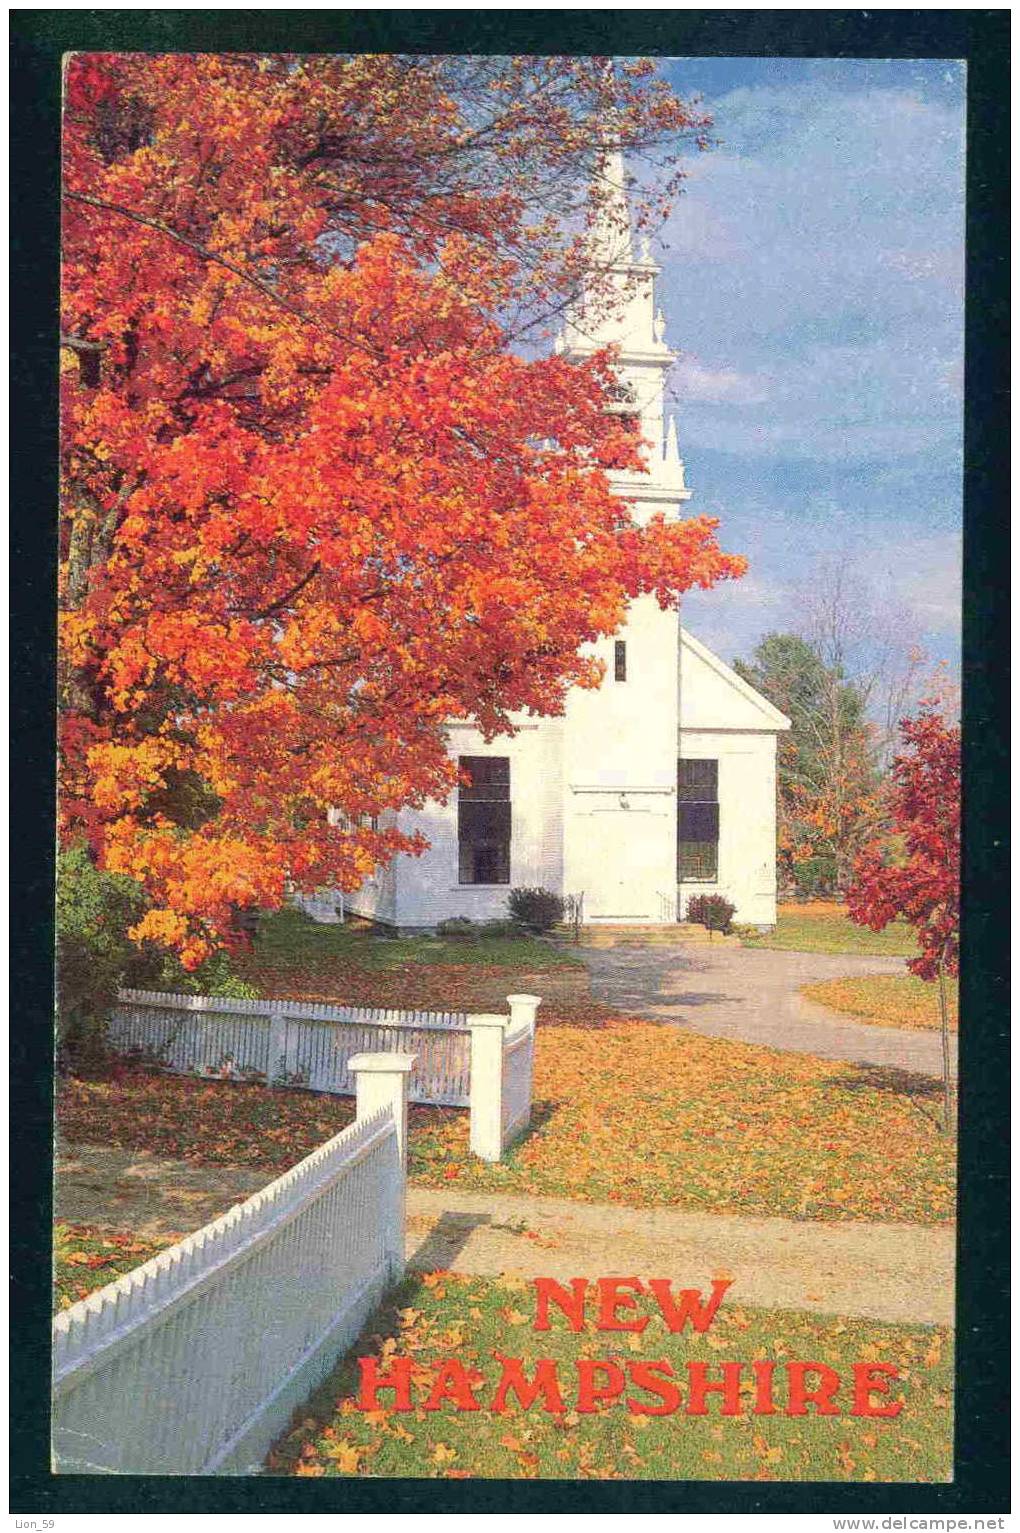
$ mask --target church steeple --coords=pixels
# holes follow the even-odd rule
[[[587,240],[592,276],[578,303],[568,311],[563,332],[555,340],[555,350],[576,357],[588,356],[608,345],[616,348],[621,397],[614,408],[620,413],[637,416],[642,437],[651,444],[648,474],[619,473],[614,478],[637,514],[675,507],[689,499],[673,421],[667,437],[664,415],[664,380],[676,354],[665,344],[666,321],[655,300],[655,281],[660,269],[650,256],[647,238],[635,257],[628,199],[628,178],[621,149],[611,144],[600,156],[593,191],[595,210]]]
[[[596,205],[588,242],[591,264],[600,269],[630,265],[633,256],[628,195],[628,183],[622,151],[616,146],[610,146],[600,156],[592,194]]]

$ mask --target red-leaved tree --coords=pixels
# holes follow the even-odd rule
[[[884,845],[873,842],[858,859],[846,902],[852,920],[878,931],[900,916],[914,928],[921,952],[907,964],[913,973],[938,984],[943,1048],[945,1127],[951,1120],[951,1085],[946,975],[958,975],[959,953],[960,825],[961,729],[947,718],[937,699],[923,703],[917,717],[902,720],[900,728],[904,749],[893,758],[889,796],[890,828],[902,847],[902,854],[892,859]]]
[[[133,935],[172,947],[191,968],[230,933],[236,908],[279,905],[288,886],[353,888],[381,861],[418,844],[373,817],[449,793],[455,778],[442,727],[450,717],[473,717],[488,735],[509,728],[513,711],[559,712],[568,687],[598,680],[581,647],[618,627],[630,598],[652,592],[666,606],[685,589],[742,573],[743,560],[721,553],[710,518],[639,526],[610,488],[609,467],[641,467],[639,445],[605,406],[613,384],[611,357],[523,359],[512,342],[567,301],[581,280],[584,230],[600,201],[575,202],[598,164],[599,131],[634,152],[659,148],[670,163],[706,126],[641,64],[599,61],[82,55],[69,60],[65,106],[62,344],[61,825],[66,841],[86,840],[99,867],[134,877],[151,901]]]

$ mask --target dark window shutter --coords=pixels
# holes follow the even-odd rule
[[[461,799],[458,806],[458,831],[460,840],[475,843],[492,843],[510,839],[511,829],[511,806],[509,801],[465,801]]]
[[[680,800],[707,802],[718,801],[718,761],[714,759],[695,759],[679,761],[678,790]]]
[[[719,805],[714,803],[682,803],[679,807],[679,840],[686,842],[713,842],[718,840],[719,830]]]

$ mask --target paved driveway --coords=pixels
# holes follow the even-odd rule
[[[801,997],[797,991],[808,982],[851,975],[905,973],[904,959],[805,953],[678,942],[675,947],[618,946],[605,949],[576,949],[588,968],[594,996],[635,1015],[669,1020],[698,1033],[838,1059],[937,1076],[942,1072],[940,1036],[935,1032],[893,1029],[864,1024]]]

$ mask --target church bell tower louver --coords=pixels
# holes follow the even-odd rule
[[[608,344],[616,347],[622,397],[615,409],[638,418],[641,435],[648,445],[648,474],[622,473],[614,476],[614,486],[641,520],[655,510],[668,513],[690,498],[679,452],[675,419],[664,417],[664,380],[677,355],[665,344],[665,317],[655,301],[655,281],[661,269],[650,256],[647,238],[642,240],[640,254],[635,255],[627,195],[627,180],[621,151],[612,148],[602,156],[598,177],[600,206],[589,237],[590,263],[596,275],[591,294],[584,294],[570,312],[555,345],[557,352],[576,358],[588,357]]]
[[[606,669],[599,691],[574,690],[568,700],[564,724],[564,891],[584,897],[585,921],[630,924],[674,919],[676,895],[679,616],[675,611],[663,611],[651,595],[632,602],[624,629],[593,647]],[[582,359],[610,344],[615,347],[620,399],[612,408],[635,417],[646,446],[648,473],[621,471],[610,475],[613,488],[641,523],[657,512],[674,519],[689,498],[674,419],[665,419],[663,384],[676,355],[665,342],[665,317],[656,306],[655,281],[659,271],[644,240],[635,254],[622,152],[611,147],[600,158],[597,213],[589,237],[592,268],[599,274],[568,315],[555,349],[567,357]]]

